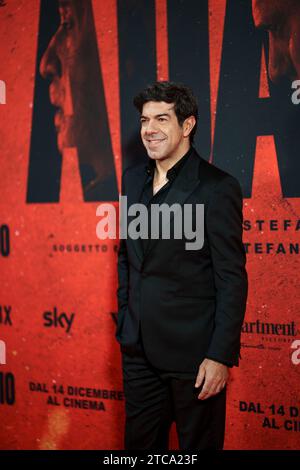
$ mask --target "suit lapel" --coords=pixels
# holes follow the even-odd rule
[[[131,184],[127,191],[127,209],[134,204],[139,203],[142,191],[145,183],[148,176],[145,170],[145,165],[140,165],[136,170],[135,174],[133,175],[134,179]],[[144,256],[143,253],[143,248],[141,239],[134,240],[128,236],[128,242],[133,248],[141,264]],[[132,216],[128,216],[127,221],[128,225],[136,217]]]

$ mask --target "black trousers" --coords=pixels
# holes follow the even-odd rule
[[[124,393],[125,399],[125,431],[124,446],[126,450],[168,450],[170,426],[175,420],[180,450],[222,449],[224,441],[226,406],[226,386],[220,393],[205,400],[198,400],[200,390],[194,386],[197,377],[193,374],[162,371],[154,367],[147,359],[141,338],[139,344],[129,347],[121,346]]]

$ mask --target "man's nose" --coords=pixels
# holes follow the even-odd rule
[[[268,68],[270,80],[274,83],[277,84],[283,80],[293,79],[295,74],[295,70],[291,59],[289,49],[288,42],[276,41],[270,37],[269,44],[269,61]]]
[[[59,58],[56,51],[55,36],[53,36],[49,44],[42,57],[39,68],[41,76],[45,79],[53,79],[55,75],[61,77],[62,71],[62,66]]]
[[[145,134],[147,135],[151,135],[157,133],[158,129],[156,123],[153,121],[149,120],[146,126],[145,130]]]

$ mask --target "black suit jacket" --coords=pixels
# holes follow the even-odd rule
[[[152,365],[164,370],[197,373],[199,365],[205,357],[233,365],[239,365],[240,339],[241,329],[245,313],[248,288],[245,251],[242,241],[242,193],[238,181],[232,176],[204,160],[194,149],[169,189],[164,203],[170,205],[174,203],[185,204],[204,204],[204,226],[205,234],[203,247],[198,250],[185,250],[185,244],[189,239],[154,239],[149,241],[148,248],[144,256],[141,240],[121,239],[118,254],[118,313],[116,337],[121,345],[135,344],[138,337],[140,324],[145,352]],[[146,179],[145,163],[125,169],[122,178],[122,195],[126,195],[128,207],[138,202]],[[174,223],[174,217],[171,211],[170,224]],[[133,219],[128,216],[128,223]]]

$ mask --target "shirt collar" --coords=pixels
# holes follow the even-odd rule
[[[168,180],[172,180],[176,177],[191,153],[193,149],[191,145],[190,147],[186,154],[181,158],[167,171],[166,176]],[[146,173],[150,176],[153,177],[155,168],[156,166],[156,162],[153,158],[152,160],[149,156],[148,161],[148,162],[145,166]]]

